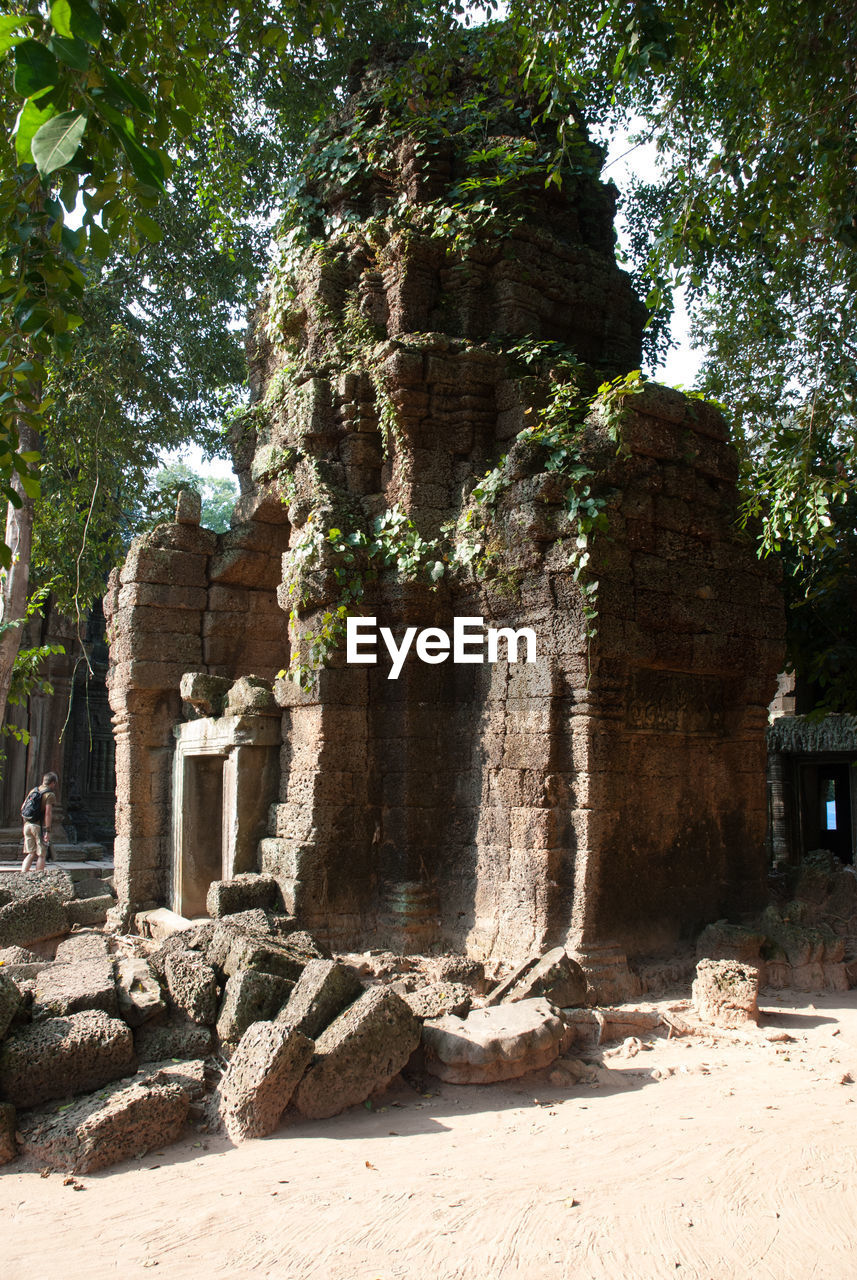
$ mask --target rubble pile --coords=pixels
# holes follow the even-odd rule
[[[378,952],[335,958],[290,917],[257,907],[226,914],[230,887],[218,895],[219,917],[186,925],[165,936],[113,935],[78,926],[53,943],[43,937],[44,920],[73,898],[64,872],[20,881],[15,903],[38,905],[19,915],[18,942],[0,951],[0,1158],[5,1163],[20,1155],[44,1167],[88,1173],[179,1139],[189,1123],[208,1130],[223,1129],[234,1143],[273,1132],[289,1107],[306,1120],[330,1117],[383,1091],[408,1064],[444,1080],[475,1083],[513,1078],[551,1063],[576,1034],[566,1021],[587,998],[586,980],[579,966],[560,948],[520,965],[499,984],[481,963],[459,956],[425,957]],[[236,885],[235,906],[244,901]]]
[[[663,1028],[670,1034],[756,1029],[759,986],[789,963],[772,950],[775,936],[792,949],[788,976],[829,982],[823,962],[803,955],[809,946],[840,944],[839,958],[851,942],[827,922],[834,901],[845,925],[852,917],[841,909],[857,876],[827,863],[798,872],[789,890],[804,895],[770,905],[757,928],[720,922],[702,933],[698,949],[730,953],[698,960],[691,1001],[663,1009],[593,1006],[594,992],[579,964],[559,946],[513,967],[458,956],[401,955],[380,950],[334,956],[289,916],[257,906],[227,914],[222,906],[243,901],[239,886],[226,885],[218,918],[191,922],[155,912],[156,936],[114,934],[77,925],[58,940],[40,936],[54,905],[71,901],[66,873],[20,879],[12,901],[21,906],[18,942],[0,950],[0,1164],[21,1157],[42,1167],[86,1174],[178,1140],[192,1124],[199,1131],[224,1131],[234,1143],[273,1133],[289,1112],[306,1120],[328,1118],[383,1092],[400,1073],[417,1082],[429,1075],[452,1084],[490,1084],[551,1067],[565,1080],[577,1059],[612,1039],[636,1043]]]

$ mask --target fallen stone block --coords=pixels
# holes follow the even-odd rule
[[[363,993],[363,987],[353,969],[330,960],[312,959],[306,965],[285,1007],[280,1010],[277,1020],[292,1026],[313,1040],[350,1004]]]
[[[422,1032],[426,1070],[440,1079],[452,1083],[486,1083],[515,1078],[548,1065],[557,1058],[566,1025],[545,998],[538,998],[473,1010],[463,1019],[451,1015],[425,1024]]]
[[[404,993],[402,997],[417,1017],[423,1020],[436,1019],[451,1014],[461,1017],[465,1016],[471,1008],[472,1000],[472,992],[463,984],[438,982],[421,988],[413,992]]]
[[[699,961],[696,970],[697,975],[692,985],[692,999],[695,1010],[702,1020],[712,1025],[727,1028],[737,1028],[749,1023],[758,1024],[758,1005],[759,971],[756,967],[732,960],[710,960],[704,959]]]
[[[492,990],[486,999],[486,1005],[490,1007],[503,1002],[511,1002],[542,997],[559,1007],[574,1007],[586,1004],[587,984],[585,975],[579,964],[567,955],[563,947],[557,947],[539,957],[531,957]]]
[[[134,1041],[137,1057],[141,1063],[158,1062],[168,1059],[192,1059],[206,1056],[212,1049],[212,1034],[208,1027],[191,1022],[179,1016],[174,1016],[162,1023],[146,1022],[134,1031]]]
[[[191,1103],[202,1102],[206,1089],[205,1061],[200,1058],[180,1062],[166,1061],[147,1063],[138,1070],[137,1075],[138,1080],[175,1084],[183,1090]]]
[[[278,902],[279,888],[277,881],[272,876],[256,873],[244,873],[227,880],[215,881],[211,884],[206,897],[206,909],[212,918],[219,918],[253,909],[274,909]]]
[[[10,965],[41,963],[41,958],[31,951],[20,946],[15,945],[3,948],[0,952],[0,968]]]
[[[91,1091],[134,1071],[136,1066],[132,1033],[124,1023],[99,1010],[91,1010],[14,1029],[0,1048],[0,1094],[20,1108],[32,1107],[53,1099]]]
[[[446,955],[438,957],[432,957],[427,960],[425,969],[427,977],[434,983],[461,984],[469,988],[474,992],[481,995],[486,990],[485,967],[483,962],[470,959],[462,955]]]
[[[118,1015],[118,1004],[112,960],[106,957],[49,965],[36,976],[32,1014],[34,1019],[58,1018],[87,1010],[100,1009],[112,1017]]]
[[[167,908],[154,908],[135,914],[134,919],[135,930],[142,936],[150,938],[158,942],[162,942],[177,932],[183,932],[192,927],[192,921]]]
[[[164,968],[167,986],[172,1004],[193,1021],[206,1025],[213,1025],[217,1019],[218,991],[216,974],[199,953],[191,951],[179,951],[167,955]]]
[[[40,1166],[81,1174],[90,1173],[176,1141],[182,1133],[189,1106],[188,1096],[178,1083],[135,1081],[109,1085],[96,1095],[83,1098],[64,1109],[50,1108],[39,1110],[20,1123],[22,1153]]]
[[[205,921],[170,935],[161,942],[159,946],[149,953],[146,958],[154,974],[163,985],[166,981],[165,964],[168,955],[181,951],[198,951],[208,963],[211,964],[208,954],[212,940],[218,927],[217,921]]]
[[[272,937],[234,930],[222,961],[222,971],[227,978],[245,969],[254,969],[288,979],[294,983],[299,978],[307,961],[301,954],[290,947],[287,940],[277,940]]]
[[[294,1103],[299,1113],[308,1118],[326,1118],[363,1101],[372,1093],[385,1087],[407,1062],[419,1042],[420,1024],[406,1003],[389,988],[377,987],[367,991],[326,1028],[316,1042],[313,1061],[295,1093]]]
[[[724,919],[709,925],[704,929],[697,940],[696,949],[697,957],[715,960],[724,959],[731,959],[758,966],[765,938],[763,934],[731,923]]]
[[[27,983],[32,985],[34,979],[44,970],[50,967],[53,962],[48,960],[38,960],[33,963],[5,965],[1,971],[16,983],[23,992],[24,988],[22,984]]]
[[[13,945],[24,946],[68,933],[70,928],[66,905],[57,894],[46,890],[20,900],[15,900],[0,908],[0,946],[5,947]]]
[[[237,1043],[252,1023],[273,1020],[286,1003],[293,989],[293,983],[287,979],[270,974],[253,970],[245,970],[230,976],[226,982],[217,1023],[217,1031],[220,1041],[233,1044]]]
[[[116,961],[115,974],[119,1014],[130,1027],[138,1027],[151,1018],[166,1012],[160,985],[147,962],[139,957],[123,957]]]
[[[114,898],[115,896],[108,880],[93,876],[74,881],[74,897],[78,900],[108,896]]]
[[[247,1029],[231,1059],[218,1090],[216,1103],[218,1114],[230,1138],[237,1143],[249,1138],[266,1136],[276,1128],[313,1054],[313,1043],[299,1032],[287,1026],[270,1022],[256,1022]]]
[[[114,905],[114,899],[109,893],[101,896],[75,899],[65,904],[70,925],[88,926],[106,921],[108,913]]]
[[[64,902],[74,899],[74,883],[70,874],[60,867],[47,865],[41,872],[33,871],[24,874],[19,871],[0,873],[0,894],[5,902],[24,901],[35,895],[50,892]]]
[[[22,998],[20,990],[12,978],[11,978],[0,969],[0,1041],[4,1038],[22,1004]]]
[[[91,959],[106,958],[110,953],[108,938],[103,933],[89,930],[74,933],[67,938],[62,939],[57,946],[55,957],[57,963],[71,963]]]
[[[18,1153],[15,1135],[17,1130],[16,1109],[11,1103],[0,1102],[0,1166],[6,1164],[15,1159]]]

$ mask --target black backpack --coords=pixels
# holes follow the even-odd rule
[[[42,817],[42,793],[38,787],[31,790],[27,796],[21,808],[21,815],[25,822],[31,823],[40,822]]]

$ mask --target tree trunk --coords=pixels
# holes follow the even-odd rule
[[[4,720],[14,664],[21,642],[28,595],[34,508],[33,500],[25,494],[16,473],[11,484],[23,501],[20,508],[7,504],[5,541],[12,551],[12,565],[3,576],[0,586],[0,621],[4,629],[0,633],[0,725]],[[20,451],[37,450],[40,443],[36,433],[29,427],[21,425],[19,429]]]

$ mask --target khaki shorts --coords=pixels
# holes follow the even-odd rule
[[[44,857],[46,853],[46,847],[41,839],[41,828],[39,824],[25,822],[23,825],[24,847],[24,851],[25,855],[41,853]]]

